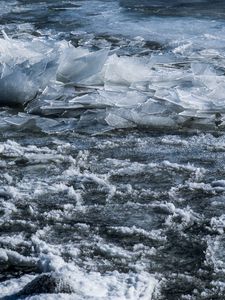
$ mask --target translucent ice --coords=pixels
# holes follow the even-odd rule
[[[224,71],[217,59],[212,59],[208,62],[209,52],[205,53],[203,48],[209,41],[209,36],[201,36],[201,47],[196,51],[196,39],[192,38],[188,47],[186,41],[177,40],[171,46],[173,51],[156,53],[148,57],[130,56],[120,56],[106,49],[95,51],[82,47],[73,47],[69,42],[52,40],[41,37],[37,38],[26,35],[26,39],[11,39],[4,33],[4,37],[0,41],[0,105],[23,104],[27,113],[51,117],[51,121],[45,118],[31,117],[27,115],[19,115],[12,118],[1,118],[1,128],[8,126],[15,126],[21,129],[34,127],[46,131],[48,126],[53,130],[66,130],[70,129],[79,130],[91,129],[95,131],[107,129],[140,126],[160,128],[215,128],[224,128],[224,102],[225,80]],[[221,44],[216,44],[217,38],[213,37],[214,41],[211,46],[218,48],[218,55],[221,55]],[[190,28],[187,37],[193,34],[195,28]],[[199,34],[203,32],[205,23],[199,27]],[[166,26],[161,24],[160,31]],[[145,39],[138,37],[136,41]],[[42,120],[45,125],[41,126]],[[153,24],[157,24],[156,19]]]
[[[91,53],[87,50],[80,48],[71,47],[67,49],[66,48],[60,60],[59,65],[57,72],[57,80],[61,81],[65,83],[73,83],[75,84],[82,83],[83,80],[88,78],[100,72],[107,58],[108,54],[108,50],[102,50],[95,52]]]
[[[0,39],[0,96],[0,104],[5,104],[18,103],[23,104],[34,98],[38,91],[50,78],[54,77],[54,61],[57,54],[53,54],[53,50],[48,43],[40,40],[24,41],[12,39],[5,37],[5,39]]]

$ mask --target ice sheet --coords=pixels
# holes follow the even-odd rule
[[[57,130],[86,129],[96,126],[95,132],[117,128],[141,127],[175,129],[197,129],[224,130],[224,100],[225,80],[224,71],[221,64],[224,56],[222,50],[224,43],[223,35],[224,29],[221,22],[210,22],[206,20],[186,19],[175,18],[169,21],[174,24],[174,31],[167,32],[168,19],[154,18],[146,20],[141,18],[135,26],[133,34],[140,31],[144,24],[148,24],[148,30],[143,32],[142,36],[137,36],[129,45],[143,47],[148,41],[148,35],[161,43],[166,38],[169,42],[167,50],[158,50],[145,57],[121,55],[119,51],[123,41],[123,37],[118,37],[117,48],[110,50],[110,42],[100,50],[94,50],[90,48],[88,42],[82,46],[74,47],[71,42],[43,36],[37,37],[28,34],[12,38],[4,32],[0,42],[0,103],[6,105],[23,104],[25,110],[28,114],[18,115],[17,121],[23,117],[30,121],[20,121],[20,125],[12,120],[2,118],[1,123],[2,129],[10,124],[21,128],[33,125],[42,130],[38,124],[38,118],[33,118],[30,114],[53,118],[51,129],[56,125]],[[124,19],[119,13],[118,24]],[[45,120],[45,131],[49,123]],[[89,43],[96,37],[91,36]],[[204,33],[207,27],[210,33]],[[127,36],[125,30],[123,34]]]

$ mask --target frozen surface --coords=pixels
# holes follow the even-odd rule
[[[90,132],[90,123],[96,132],[120,128],[146,127],[161,129],[191,130],[195,129],[224,130],[224,100],[225,80],[223,64],[224,60],[224,20],[220,19],[211,19],[203,14],[200,18],[194,18],[190,15],[186,17],[163,17],[152,12],[152,16],[141,12],[135,14],[120,7],[118,2],[104,1],[85,2],[74,5],[68,2],[68,7],[59,7],[47,2],[42,9],[55,11],[55,19],[64,18],[65,22],[61,29],[66,31],[60,32],[58,28],[52,29],[51,21],[46,23],[46,28],[35,30],[34,25],[20,25],[28,8],[31,19],[35,9],[39,9],[38,4],[31,1],[26,5],[19,3],[10,12],[10,5],[5,5],[9,20],[11,15],[17,13],[19,19],[19,26],[10,24],[2,25],[2,34],[0,50],[0,86],[1,104],[8,105],[22,104],[26,112],[37,115],[66,118],[67,127],[63,128],[59,119],[54,119],[62,130],[71,129]],[[74,13],[74,18],[80,14],[82,31],[69,31],[66,26]],[[37,28],[39,25],[39,18],[34,16]],[[93,18],[85,19],[87,14],[93,14]],[[101,13],[95,12],[97,6]],[[144,2],[142,7],[148,7]],[[132,7],[132,0],[128,6]],[[3,124],[8,121],[2,119]],[[202,10],[197,8],[201,15]],[[132,33],[128,29],[132,27]]]
[[[223,212],[225,187],[223,162],[225,150],[224,136],[201,135],[150,135],[146,132],[127,132],[99,137],[84,136],[71,132],[66,135],[58,134],[51,135],[35,132],[30,136],[28,131],[7,130],[8,140],[0,142],[1,170],[1,187],[0,194],[1,208],[0,265],[1,269],[0,286],[2,299],[18,299],[23,296],[27,299],[94,299],[180,299],[181,296],[192,299],[203,299],[213,297],[223,300],[224,288],[222,284],[224,276],[224,216]]]
[[[225,141],[224,131],[225,121],[224,95],[225,89],[225,40],[224,1],[191,0],[155,1],[112,0],[54,1],[0,1],[0,214],[0,300],[34,299],[109,300],[198,300],[225,299],[224,271],[225,229],[224,199],[225,195],[225,171],[224,167]]]

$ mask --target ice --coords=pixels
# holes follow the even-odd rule
[[[12,39],[5,36],[5,39],[0,39],[0,63],[1,69],[0,84],[1,104],[9,104],[13,103],[18,104],[18,103],[23,104],[33,99],[36,95],[39,89],[53,76],[55,67],[53,62],[56,57],[56,54],[52,54],[53,50],[47,42],[37,40],[27,41]]]
[[[30,257],[26,257],[22,255],[21,255],[15,251],[10,250],[6,250],[2,248],[0,248],[0,259],[1,263],[4,262],[6,262],[11,265],[23,266],[36,267],[37,265],[37,259]]]
[[[130,300],[131,299],[151,299],[157,281],[146,273],[140,274],[134,275],[136,274],[121,274],[116,271],[110,274],[111,273],[102,276],[98,273],[92,272],[88,274],[79,269],[75,267],[69,266],[65,266],[59,271],[64,274],[65,278],[70,285],[72,289],[75,293],[80,299],[90,297],[93,299],[99,299],[100,296],[102,300],[103,299],[127,299],[128,296]]]
[[[60,274],[48,274],[37,277],[16,294],[18,295],[25,296],[25,299],[55,299],[56,296],[59,299],[75,299],[79,300],[87,298],[109,300],[126,299],[137,300],[135,299],[146,300],[151,300],[153,292],[157,282],[155,279],[144,273],[135,276],[131,274],[126,275],[116,272],[102,276],[97,273],[92,273],[86,274],[77,268],[72,269],[68,269],[64,276],[64,278],[60,278]],[[11,283],[7,288],[5,293],[2,295],[10,295],[9,291],[18,291],[18,288],[28,281],[29,277],[28,277]],[[50,292],[48,293],[40,293],[45,290]],[[70,293],[65,293],[65,291],[70,291]],[[40,285],[43,280],[44,284]],[[32,296],[33,293],[37,294]],[[66,272],[66,269],[62,271]],[[47,281],[49,285],[46,285]],[[28,293],[29,297],[26,297]]]
[[[0,282],[1,298],[5,299],[4,298],[4,296],[7,300],[7,296],[9,296],[18,292],[27,284],[28,284],[28,282],[32,280],[35,276],[31,275],[25,275],[18,278],[16,278],[5,281],[1,283]]]
[[[127,273],[121,273],[117,271],[107,272],[103,274],[93,271],[89,272],[77,266],[72,262],[65,262],[60,255],[60,251],[57,247],[50,245],[39,239],[37,235],[32,237],[32,241],[39,253],[39,266],[43,272],[40,276],[28,276],[6,282],[1,283],[0,286],[2,292],[1,296],[6,296],[23,297],[27,299],[49,299],[53,299],[64,295],[63,299],[83,299],[87,298],[96,299],[114,300],[119,299],[148,300],[152,299],[153,293],[157,287],[158,281],[149,273],[142,271],[138,273],[131,272]],[[108,254],[123,256],[119,247],[112,248],[105,245],[101,245],[99,240],[99,247]],[[144,230],[141,234],[146,234]]]
[[[138,33],[129,44],[134,46],[140,42],[142,46],[150,40],[168,42],[168,48],[150,53],[147,57],[121,55],[117,48],[110,50],[110,44],[102,49],[94,51],[90,46],[96,36],[90,35],[91,41],[85,43],[81,46],[75,47],[71,43],[64,40],[57,40],[58,36],[32,36],[28,33],[11,39],[3,30],[3,36],[0,40],[0,101],[2,105],[22,104],[26,113],[1,118],[1,131],[10,126],[22,130],[32,129],[47,132],[59,132],[71,130],[93,133],[103,132],[113,129],[135,127],[145,127],[172,130],[190,130],[194,129],[223,130],[224,126],[224,103],[225,79],[223,67],[220,63],[223,59],[222,47],[225,42],[222,38],[224,30],[220,22],[209,23],[205,20],[185,19],[179,19],[175,18],[170,21],[174,24],[174,31],[167,31],[168,19],[152,18],[148,21],[139,19],[133,31]],[[139,31],[147,22],[148,26],[142,35]],[[123,19],[119,13],[118,23]],[[204,31],[209,25],[209,33]],[[117,37],[122,42],[125,37]],[[124,36],[126,30],[121,26]],[[212,50],[206,52],[207,47]]]
[[[128,107],[126,108],[136,107],[146,102],[148,98],[148,94],[143,93],[135,90],[129,90],[126,92],[119,92],[101,91],[99,92],[100,96],[104,98],[109,104],[110,106],[117,107]]]
[[[143,229],[137,228],[136,226],[128,227],[115,227],[117,226],[109,228],[113,232],[114,232],[125,235],[126,236],[133,236],[137,235],[142,236],[147,239],[149,238],[152,239],[166,241],[166,238],[163,236],[161,236],[161,231],[159,230],[151,230],[150,232]]]
[[[150,77],[150,69],[148,65],[138,59],[130,57],[119,57],[116,55],[112,55],[107,61],[106,65],[105,76],[105,90],[112,90],[120,88],[121,90],[121,86],[129,87],[133,83],[138,82],[149,81]]]
[[[128,118],[125,113],[126,112],[119,110],[121,111],[116,110],[118,111],[109,111],[109,112],[106,117],[105,120],[110,127],[113,128],[118,128],[116,127],[123,128],[129,128],[136,127],[136,124],[133,122],[132,121],[130,116],[128,114]]]
[[[5,75],[3,79],[2,78],[0,82],[1,104],[9,104],[13,103],[18,104],[18,103],[23,104],[32,99],[35,97],[37,91],[34,82],[30,81],[26,75],[17,68],[15,66],[13,74],[8,75],[8,76],[4,74]]]
[[[65,83],[76,84],[82,83],[86,79],[92,76],[97,74],[101,71],[106,60],[108,56],[108,50],[101,50],[96,52],[90,53],[86,50],[81,48],[76,48],[72,47],[65,50],[61,57],[59,62],[59,66],[57,72],[57,80]]]

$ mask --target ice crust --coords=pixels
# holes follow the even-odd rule
[[[224,118],[224,102],[225,78],[216,61],[212,58],[210,63],[206,60],[208,53],[198,53],[199,58],[186,58],[186,50],[175,47],[172,55],[164,53],[153,54],[149,58],[118,56],[105,49],[93,52],[86,48],[79,47],[75,48],[69,42],[49,40],[45,38],[35,38],[30,36],[26,40],[9,38],[3,31],[4,37],[0,39],[0,103],[3,105],[22,104],[28,114],[21,114],[11,119],[1,118],[3,127],[8,125],[20,127],[34,126],[41,129],[50,131],[75,130],[87,131],[91,128],[96,127],[96,131],[108,130],[119,128],[141,127],[174,129],[191,128],[223,129],[225,123]],[[40,115],[42,120],[33,116],[31,114]],[[51,117],[46,122],[44,117]]]
[[[209,166],[213,165],[211,159],[219,155],[223,158],[225,150],[224,135],[217,137],[209,134],[189,135],[159,135],[155,138],[146,133],[143,139],[140,134],[127,134],[125,139],[117,135],[112,139],[100,137],[87,136],[71,133],[71,140],[64,140],[65,136],[55,135],[46,140],[45,136],[40,144],[40,139],[15,141],[11,139],[0,142],[1,172],[0,206],[1,210],[0,226],[10,226],[10,231],[1,233],[0,242],[0,266],[13,272],[14,277],[0,282],[1,297],[5,300],[13,295],[15,299],[139,299],[158,299],[157,292],[161,297],[161,284],[171,281],[179,266],[180,258],[174,262],[174,268],[168,267],[168,260],[172,261],[180,254],[168,253],[168,246],[176,248],[181,238],[185,252],[189,251],[188,268],[191,260],[196,265],[188,231],[200,226],[204,226],[204,235],[199,237],[199,230],[194,238],[204,244],[201,267],[213,273],[213,277],[208,276],[210,281],[210,287],[220,288],[224,277],[224,240],[225,218],[223,213],[225,188],[224,169],[219,162],[213,166],[219,172],[209,177]],[[209,290],[204,285],[204,279],[186,270],[182,261],[179,278],[196,285],[196,299],[200,298],[200,293],[204,291],[209,297],[216,294],[214,288]],[[138,150],[142,159],[134,160],[126,151],[132,153]],[[180,151],[190,155],[184,160],[182,155],[174,159],[174,153]],[[209,204],[207,212],[202,213],[202,207],[195,206],[201,202],[203,206]],[[202,153],[207,153],[202,163],[196,163],[195,157],[203,158]],[[171,231],[178,235],[175,245]],[[192,156],[191,146],[196,148],[194,160]],[[165,151],[169,150],[171,154],[165,161]],[[17,276],[16,269],[21,270],[21,275]],[[31,270],[33,275],[24,275]],[[161,183],[155,184],[158,177]],[[200,197],[196,203],[196,194]],[[119,150],[121,155],[115,156]],[[214,211],[217,205],[219,210]],[[87,139],[90,144],[86,145]]]
[[[0,5],[1,29],[5,30],[0,36],[0,131],[2,137],[0,144],[0,224],[1,228],[0,245],[0,299],[70,299],[141,300],[177,298],[197,300],[214,299],[225,300],[225,261],[224,257],[225,241],[225,217],[224,213],[225,177],[224,161],[225,145],[224,134],[177,134],[175,130],[223,130],[225,125],[224,112],[224,67],[225,31],[223,11],[216,7],[222,0],[210,3],[211,15],[217,15],[214,19],[200,16],[198,9],[194,13],[195,17],[172,17],[159,17],[144,8],[142,4],[150,1],[85,0],[81,1],[27,1],[1,0]],[[78,132],[101,133],[117,128],[131,128],[135,127],[169,130],[172,134],[150,133],[145,130],[120,131],[100,136],[79,134]],[[119,5],[132,3],[137,7],[132,11]]]
[[[62,245],[45,242],[46,237],[51,236],[52,227],[47,225],[35,231],[28,240],[24,233],[2,236],[0,240],[2,247],[0,251],[0,264],[20,268],[31,269],[42,275],[25,275],[12,279],[3,281],[0,285],[1,297],[6,299],[11,296],[17,299],[95,299],[114,300],[131,299],[150,300],[158,284],[158,280],[154,276],[142,269],[126,273],[117,271],[109,271],[102,273],[95,270],[89,271],[76,265],[76,259],[80,252],[79,246],[70,241]],[[0,155],[8,160],[12,159],[11,166],[17,161],[27,161],[27,167],[32,166],[31,170],[35,165],[37,169],[43,165],[44,169],[50,162],[54,175],[54,179],[35,178],[33,182],[29,176],[17,182],[7,174],[4,178],[5,182],[0,193],[1,211],[2,215],[0,225],[6,224],[12,220],[14,214],[18,213],[17,204],[25,202],[29,204],[28,211],[29,215],[35,217],[36,211],[34,202],[29,202],[30,197],[37,200],[42,194],[45,198],[48,193],[57,196],[61,193],[68,196],[68,198],[75,201],[67,204],[63,203],[63,211],[56,209],[44,212],[44,220],[54,220],[66,226],[65,217],[68,221],[73,219],[73,215],[86,208],[82,205],[82,190],[76,189],[72,186],[68,186],[68,182],[76,178],[77,182],[86,183],[95,183],[101,190],[105,190],[109,199],[117,189],[108,181],[111,175],[94,173],[87,169],[88,152],[80,151],[76,158],[65,154],[67,150],[71,148],[71,144],[58,144],[56,140],[56,149],[51,149],[47,146],[41,147],[34,145],[24,146],[14,141],[9,140],[0,144]],[[138,255],[113,244],[108,244],[102,237],[94,236],[96,248],[107,256],[129,259],[133,255]],[[159,235],[153,231],[151,233],[135,227],[130,229],[122,228],[122,232],[128,232],[128,234],[140,234],[147,238],[159,239]],[[89,226],[83,223],[72,225],[80,228],[81,232],[89,231]],[[29,254],[25,255],[19,253],[23,247],[34,250]],[[20,220],[26,227],[33,228],[31,222],[26,220]],[[67,166],[63,172],[59,171],[60,166]],[[68,262],[63,253],[72,257]],[[120,230],[120,228],[112,228],[112,230]],[[84,244],[88,242],[84,240]]]

